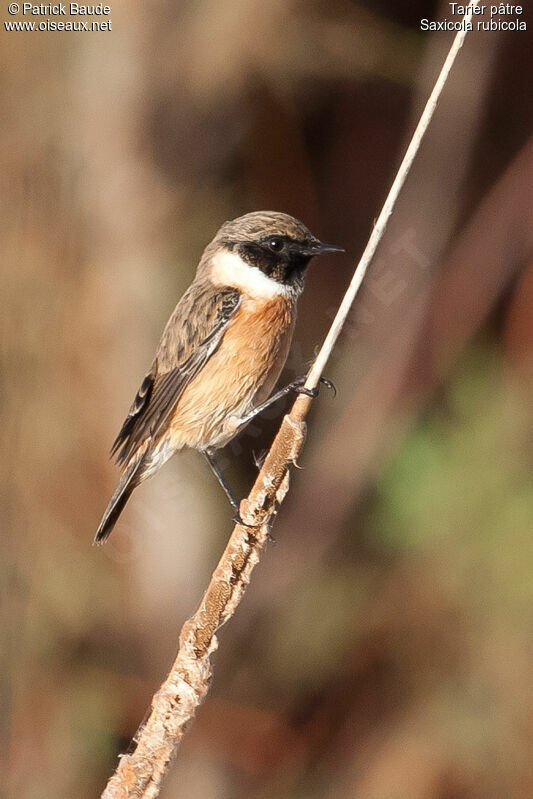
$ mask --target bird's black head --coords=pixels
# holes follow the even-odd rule
[[[316,238],[302,222],[286,214],[274,212],[254,212],[224,224],[215,240],[219,244],[237,255],[247,264],[258,269],[267,277],[288,288],[293,288],[299,293],[303,288],[306,269],[312,257],[330,252],[343,252],[341,248],[323,243]]]

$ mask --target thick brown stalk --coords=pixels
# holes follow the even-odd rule
[[[251,572],[258,561],[260,552],[268,538],[271,521],[288,488],[288,467],[296,461],[305,440],[305,421],[296,421],[286,415],[248,498],[241,502],[241,516],[250,526],[236,524],[227,545],[196,613],[184,624],[180,636],[178,654],[169,675],[153,699],[150,715],[135,737],[136,748],[132,753],[122,756],[118,767],[102,795],[103,799],[124,799],[134,797],[149,799],[158,795],[162,780],[177,746],[208,690],[211,676],[211,656],[218,646],[216,632],[225,621],[232,616],[250,579]]]

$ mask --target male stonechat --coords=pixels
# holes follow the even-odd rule
[[[344,250],[320,242],[301,221],[282,213],[264,211],[251,213],[224,223],[201,257],[194,280],[177,305],[165,328],[151,368],[142,383],[111,451],[124,471],[97,530],[95,543],[101,543],[108,537],[134,488],[160,468],[175,452],[185,447],[199,450],[207,459],[238,515],[238,504],[215,461],[215,451],[224,446],[248,424],[252,418],[289,391],[307,392],[300,380],[270,396],[286,361],[295,325],[297,300],[303,291],[307,266],[314,256]]]

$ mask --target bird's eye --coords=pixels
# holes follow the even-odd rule
[[[284,243],[281,239],[277,238],[273,238],[268,241],[268,247],[274,252],[278,253],[283,249]]]

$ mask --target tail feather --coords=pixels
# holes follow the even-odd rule
[[[141,481],[142,473],[144,462],[144,456],[134,460],[128,467],[121,478],[119,483],[108,505],[95,535],[94,544],[100,545],[104,543],[111,533],[120,515],[133,491]]]

